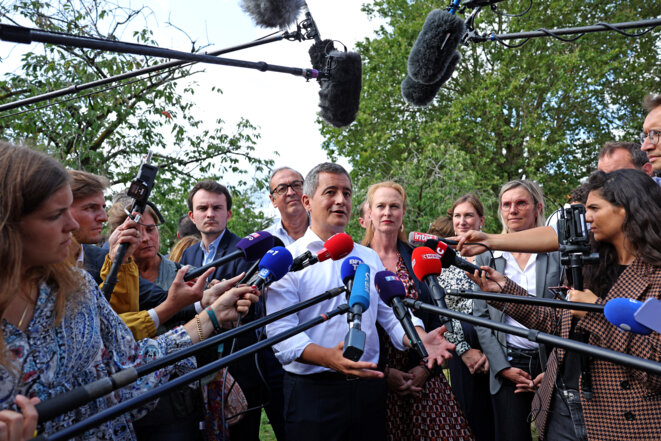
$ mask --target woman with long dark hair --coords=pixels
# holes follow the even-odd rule
[[[33,404],[18,395],[44,400],[111,375],[120,370],[142,364],[192,344],[212,334],[215,328],[212,316],[221,323],[236,319],[238,311],[247,312],[251,302],[258,300],[250,287],[236,288],[222,295],[213,305],[190,322],[155,339],[145,339],[136,343],[127,327],[112,310],[93,280],[87,273],[72,266],[68,259],[72,232],[79,227],[69,211],[73,199],[67,171],[52,158],[31,149],[0,142],[0,186],[3,190],[0,206],[0,314],[2,318],[0,338],[0,410],[0,436],[8,440],[33,438],[36,421]],[[166,381],[171,373],[189,371],[195,367],[192,358],[143,377],[139,381],[42,424],[40,429],[52,433]],[[100,425],[83,435],[85,439],[130,440],[135,438],[131,420],[144,415],[145,408],[135,410]],[[207,273],[193,286],[185,287],[183,270],[178,273],[174,283],[182,285],[182,289],[197,290],[201,296]],[[250,300],[238,300],[247,294]],[[18,413],[23,409],[25,417]]]
[[[546,373],[533,408],[540,435],[546,440],[625,439],[661,439],[660,377],[597,359],[587,359],[561,349],[555,349],[550,356]],[[661,297],[661,189],[650,177],[639,171],[626,169],[609,173],[597,172],[590,177],[586,219],[590,226],[597,250],[600,254],[600,264],[584,278],[588,289],[570,291],[570,300],[603,304],[614,298],[623,297],[642,300]],[[645,335],[624,332],[608,322],[602,313],[572,311],[513,304],[507,304],[508,314],[529,327],[558,334],[565,338],[582,336],[590,344],[661,362],[661,340],[658,332]],[[528,295],[523,289],[493,270],[483,266],[491,279],[473,277],[482,289],[524,295]],[[492,306],[502,309],[507,305],[501,302],[488,302]]]

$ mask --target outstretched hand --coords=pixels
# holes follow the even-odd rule
[[[481,272],[475,271],[474,274],[466,273],[466,274],[471,280],[477,284],[482,291],[501,293],[507,279],[505,276],[494,269],[487,266],[481,266]]]
[[[482,253],[485,251],[485,247],[480,245],[470,245],[467,243],[480,243],[485,245],[488,247],[492,247],[489,243],[489,235],[480,231],[472,230],[465,232],[449,239],[458,241],[456,248],[461,254],[464,257],[471,257]]]
[[[440,366],[444,361],[450,359],[453,355],[449,352],[455,349],[455,345],[451,343],[444,338],[444,333],[448,331],[444,325],[427,333],[426,333],[418,328],[418,333],[420,334],[421,340],[428,353],[427,368],[432,369],[436,363]]]
[[[38,414],[35,405],[40,403],[40,398],[28,398],[20,394],[15,396],[15,400],[21,411],[17,412],[9,410],[4,410],[0,411],[0,441],[19,441],[33,439],[35,435],[38,419]]]

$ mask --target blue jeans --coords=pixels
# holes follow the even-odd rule
[[[584,417],[580,400],[580,392],[573,389],[562,390],[556,387],[552,399],[547,422],[546,434],[545,439],[555,441],[588,441]]]

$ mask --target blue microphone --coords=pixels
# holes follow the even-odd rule
[[[366,264],[360,262],[355,271],[354,281],[349,300],[349,305],[351,309],[352,318],[349,324],[350,328],[345,338],[344,345],[343,356],[348,359],[354,361],[358,361],[364,352],[366,335],[361,328],[361,323],[362,313],[369,308],[370,300],[370,267]]]
[[[644,302],[628,298],[615,298],[608,301],[604,307],[604,314],[607,320],[612,324],[625,331],[641,334],[650,334],[652,330],[635,320],[634,314],[640,309]]]
[[[281,279],[284,275],[288,273],[293,262],[292,254],[286,248],[278,246],[272,248],[268,251],[266,253],[259,263],[259,270],[256,279],[253,283],[255,285],[260,289],[275,281]]]
[[[354,278],[357,269],[360,264],[363,264],[363,260],[358,257],[354,256],[348,256],[343,262],[341,266],[341,277],[344,284],[347,288],[347,292],[350,293],[352,290]]]

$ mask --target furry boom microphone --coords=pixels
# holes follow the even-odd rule
[[[305,4],[305,0],[241,0],[241,7],[253,20],[257,26],[268,28],[286,28],[295,23],[297,18]]]
[[[320,79],[321,89],[319,93],[320,116],[326,121],[335,127],[341,128],[349,125],[355,120],[359,109],[360,96],[362,84],[362,65],[361,56],[354,52],[342,52],[334,50],[329,53],[326,62],[325,77]]]

